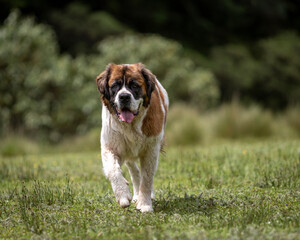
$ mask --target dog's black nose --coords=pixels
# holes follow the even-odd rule
[[[123,93],[119,95],[119,97],[120,101],[124,103],[128,103],[130,100],[130,96],[131,98],[130,94],[126,93]]]

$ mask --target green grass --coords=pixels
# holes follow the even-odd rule
[[[242,143],[226,142],[204,147],[166,148],[166,154],[161,156],[155,180],[155,190],[154,213],[143,214],[134,209],[134,204],[126,209],[121,209],[116,203],[109,182],[103,176],[99,152],[61,154],[42,154],[0,158],[0,238],[23,239],[187,239],[300,239],[300,140],[289,141],[267,141]],[[128,171],[124,167],[124,174],[129,181]]]

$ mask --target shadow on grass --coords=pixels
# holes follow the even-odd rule
[[[175,213],[182,214],[186,214],[198,212],[201,212],[206,215],[211,215],[214,211],[218,204],[213,198],[208,198],[206,199],[202,197],[202,193],[199,195],[187,195],[186,192],[184,197],[173,196],[163,197],[160,196],[158,199],[153,201],[153,205],[156,212]]]

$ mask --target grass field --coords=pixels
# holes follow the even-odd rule
[[[238,143],[228,142],[202,147],[169,148],[161,157],[155,180],[155,190],[154,213],[143,214],[135,210],[134,203],[128,209],[121,209],[116,203],[109,182],[104,178],[101,168],[101,161],[99,152],[59,154],[43,154],[14,157],[0,158],[0,238],[23,239],[187,239],[300,239],[300,140],[267,141]],[[128,171],[124,167],[124,174],[129,181]]]

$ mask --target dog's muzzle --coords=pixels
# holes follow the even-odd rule
[[[127,93],[123,93],[119,95],[119,99],[120,109],[126,108],[130,108],[131,99],[131,95]]]
[[[121,93],[118,98],[119,104],[118,102],[118,107],[115,107],[116,113],[118,117],[122,122],[131,123],[136,115],[138,115],[139,111],[140,105],[139,105],[137,110],[133,111],[132,109],[131,111],[131,95],[127,93]]]

